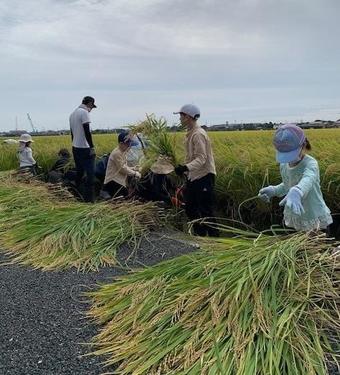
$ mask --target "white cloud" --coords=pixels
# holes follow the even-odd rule
[[[103,103],[95,116],[98,124],[130,122],[148,112],[171,114],[173,107],[187,101],[195,101],[207,111],[206,122],[220,122],[234,116],[236,120],[278,119],[282,116],[312,116],[319,113],[316,105],[322,103],[324,116],[332,114],[340,102],[338,64],[340,53],[337,23],[340,6],[338,0],[207,0],[203,1],[183,0],[114,0],[110,1],[72,0],[3,0],[0,4],[0,76],[2,87],[1,102],[5,104],[3,115],[5,128],[11,127],[15,116],[32,109],[47,127],[58,127],[85,94],[96,95]]]

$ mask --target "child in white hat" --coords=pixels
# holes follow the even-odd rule
[[[259,197],[263,200],[267,202],[274,196],[281,197],[286,196],[278,203],[284,207],[284,220],[286,225],[297,230],[307,231],[325,229],[333,222],[329,209],[324,201],[320,186],[320,178],[318,162],[306,152],[312,148],[303,131],[303,130],[294,124],[287,124],[282,126],[276,131],[273,142],[276,149],[276,159],[280,164],[280,171],[282,179],[282,183],[275,186],[268,186],[259,190]]]
[[[33,156],[32,150],[30,146],[34,142],[30,134],[22,134],[19,139],[19,143],[18,156],[20,164],[19,166],[21,170],[25,169],[30,171],[34,174],[36,174],[36,162]]]

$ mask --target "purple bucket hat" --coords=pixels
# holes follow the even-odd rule
[[[273,143],[276,149],[276,160],[280,163],[289,163],[294,161],[298,159],[301,150],[306,139],[305,135],[302,129],[294,124],[286,124],[279,127],[275,133]]]

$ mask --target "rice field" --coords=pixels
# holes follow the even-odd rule
[[[277,212],[280,212],[276,200],[270,205],[262,203],[256,196],[260,188],[269,184],[276,184],[280,182],[279,169],[275,161],[275,154],[272,145],[273,131],[237,131],[233,132],[209,132],[213,147],[217,170],[216,191],[219,210],[219,215],[237,220],[241,219],[250,223],[256,221],[259,214],[264,216],[266,222],[277,220]],[[340,129],[323,129],[319,130],[307,130],[306,133],[312,145],[311,155],[317,158],[320,167],[322,188],[325,199],[333,213],[340,213]],[[36,137],[33,146],[34,155],[38,163],[44,170],[48,170],[53,164],[57,157],[57,153],[60,148],[67,148],[71,150],[70,136],[53,136],[51,137]],[[17,168],[16,145],[7,145],[0,142],[0,170],[8,170]],[[117,138],[116,133],[106,135],[94,135],[94,142],[96,146],[97,156],[110,152],[116,146]],[[169,135],[175,141],[177,157],[179,161],[183,160],[183,142],[185,133],[181,132]],[[244,215],[250,217],[245,219]]]

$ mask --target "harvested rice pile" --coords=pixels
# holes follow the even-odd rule
[[[326,358],[336,360],[335,346],[339,339],[339,304],[340,300],[339,279],[339,266],[329,252],[329,244],[321,237],[310,237],[304,233],[286,237],[274,237],[240,238],[224,239],[206,244],[206,250],[189,256],[183,256],[127,276],[117,278],[111,283],[90,294],[93,304],[89,316],[102,326],[101,332],[94,338],[94,354],[106,357],[106,364],[117,366],[116,374],[156,374],[179,375],[184,374],[265,375],[320,375],[327,374]]]
[[[113,265],[117,264],[116,251],[125,242],[136,245],[151,229],[159,224],[159,211],[152,203],[142,204],[137,202],[117,201],[106,203],[98,203],[91,205],[77,202],[62,189],[50,191],[45,184],[32,181],[30,183],[17,181],[9,176],[0,180],[0,243],[8,252],[13,262],[28,265],[45,270],[49,270],[74,267],[81,271],[96,270],[102,266]],[[59,195],[63,195],[62,201]]]

